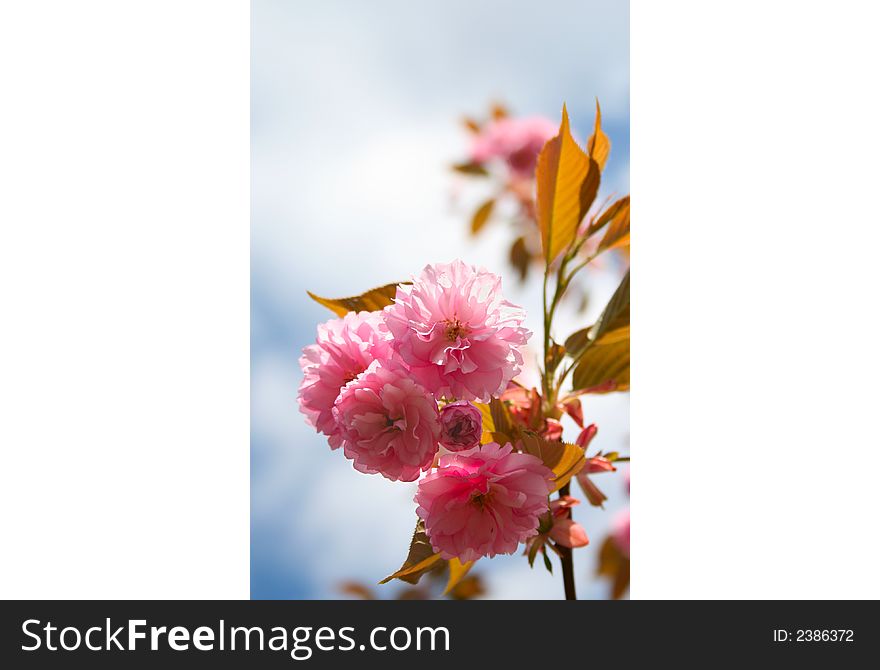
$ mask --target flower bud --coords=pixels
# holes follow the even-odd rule
[[[450,451],[456,452],[472,448],[479,445],[482,432],[482,416],[480,410],[468,401],[458,401],[445,406],[440,413],[440,420],[441,428],[439,441],[441,445]]]

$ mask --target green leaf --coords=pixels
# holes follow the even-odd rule
[[[601,171],[598,164],[581,149],[571,135],[567,110],[563,107],[562,121],[558,135],[547,142],[539,155],[536,171],[537,196],[536,201],[538,221],[546,264],[550,265],[561,253],[569,248],[576,238],[579,225],[595,198],[598,189]]]
[[[555,476],[553,492],[557,491],[568,483],[572,477],[580,471],[585,465],[585,452],[579,445],[546,440],[533,432],[523,431],[520,441],[523,451],[541,459],[545,466],[552,470]]]
[[[340,317],[351,311],[378,311],[389,305],[393,304],[397,288],[401,284],[407,284],[411,282],[400,282],[379,287],[357,296],[333,299],[320,297],[307,290],[308,295],[315,301],[331,310]]]
[[[545,568],[552,574],[553,570],[552,563],[545,549],[542,551]]]
[[[528,552],[528,562],[530,567],[533,567],[535,558],[540,547],[541,549],[542,543],[536,540],[530,544]]]
[[[471,233],[476,236],[488,221],[492,213],[495,203],[494,198],[488,200],[482,204],[480,206],[473,215],[471,222]]]
[[[399,579],[411,584],[416,584],[424,573],[431,569],[441,558],[439,554],[434,553],[424,529],[424,523],[420,518],[417,523],[406,559],[401,568],[378,583],[383,585],[393,579]]]

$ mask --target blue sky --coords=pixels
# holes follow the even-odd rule
[[[466,211],[484,195],[479,188],[465,189],[456,205],[450,201],[455,181],[446,166],[462,157],[467,143],[458,121],[463,114],[481,114],[492,99],[504,100],[515,112],[558,118],[563,100],[567,103],[575,132],[584,138],[591,128],[595,97],[602,103],[604,126],[614,145],[602,189],[605,194],[628,192],[629,117],[628,2],[343,2],[301,3],[255,0],[252,4],[252,360],[251,586],[253,598],[333,598],[340,580],[359,579],[372,584],[397,566],[405,554],[414,521],[413,486],[359,474],[304,423],[296,405],[299,351],[314,338],[316,324],[331,314],[307,298],[306,288],[325,295],[346,295],[410,276],[427,264],[459,257],[503,275],[506,296],[528,308],[532,330],[539,330],[540,286],[518,287],[505,262],[510,237],[502,225],[491,226],[476,243],[466,235]],[[482,571],[494,597],[553,598],[561,596],[559,580],[515,557],[486,561]],[[577,516],[595,543],[575,556],[581,595],[599,597],[605,589],[588,578],[610,512],[627,503],[620,476],[610,474],[603,482],[610,499],[605,513],[580,506]],[[587,417],[600,425],[600,448],[627,450],[628,397],[616,394],[591,401]],[[614,288],[614,276],[596,277],[592,310],[597,310]],[[584,318],[562,314],[562,335],[583,324]]]

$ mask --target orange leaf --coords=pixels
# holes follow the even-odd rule
[[[601,341],[586,350],[574,371],[573,378],[573,388],[580,393],[602,393],[627,391],[630,387],[630,346],[628,326],[620,331],[613,331],[614,336],[609,337],[610,342]]]
[[[463,563],[457,558],[453,558],[448,562],[449,568],[449,577],[444,591],[442,595],[446,595],[450,593],[468,573],[476,561],[470,561]]]
[[[586,463],[584,450],[579,445],[559,442],[549,441],[533,433],[523,433],[520,443],[524,452],[536,456],[541,459],[545,466],[551,469],[555,476],[553,492],[558,490],[570,481],[571,477],[578,473]]]
[[[411,584],[416,584],[424,573],[435,565],[441,558],[439,554],[435,554],[424,529],[424,523],[420,518],[415,529],[408,554],[402,566],[395,572],[378,583],[384,584],[393,579],[400,579]]]
[[[610,141],[601,128],[601,113],[599,104],[597,99],[596,104],[596,116],[593,136],[589,138],[587,146],[589,155],[598,165],[600,170],[603,170],[609,156],[611,146]]]
[[[609,219],[610,223],[606,232],[598,248],[599,251],[626,246],[630,244],[630,212],[629,195],[610,207],[609,210],[615,209]],[[596,222],[597,230],[601,227],[600,223],[605,215]]]
[[[331,310],[340,317],[351,311],[378,311],[389,305],[393,304],[398,284],[390,284],[370,290],[362,295],[335,299],[321,297],[307,291],[308,295],[315,301]],[[400,282],[408,285],[411,282]]]
[[[539,156],[536,171],[537,195],[537,216],[540,229],[545,260],[548,265],[576,239],[579,224],[595,198],[599,186],[600,170],[599,165],[580,148],[571,135],[567,111],[564,106],[562,119],[558,135],[546,143]]]
[[[473,215],[471,222],[471,234],[476,235],[485,225],[491,216],[495,203],[495,199],[489,199],[479,206]]]
[[[467,116],[462,118],[462,123],[466,129],[473,133],[479,133],[481,129],[479,122],[472,118]]]
[[[626,217],[628,220],[629,212],[630,196],[625,196],[610,205],[589,227],[588,235],[591,235],[600,230],[606,225],[617,218]]]

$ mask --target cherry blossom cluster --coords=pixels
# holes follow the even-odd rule
[[[473,560],[516,551],[519,544],[538,534],[539,517],[550,515],[548,495],[553,489],[553,474],[538,457],[516,451],[511,444],[481,443],[483,415],[473,402],[485,403],[504,394],[524,363],[520,349],[532,335],[523,325],[525,311],[502,297],[500,277],[457,260],[447,264],[428,265],[411,283],[398,285],[394,303],[377,312],[352,312],[318,326],[317,342],[304,348],[300,362],[303,372],[298,405],[309,423],[327,437],[332,450],[340,448],[356,470],[398,481],[420,480],[414,502],[434,550],[447,559]]]

